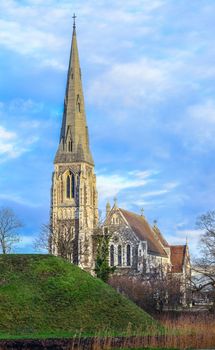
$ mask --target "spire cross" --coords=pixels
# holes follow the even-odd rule
[[[75,21],[77,17],[74,12],[72,19],[73,17],[73,28],[75,29],[76,28],[76,24]]]
[[[144,210],[145,209],[141,208],[141,216],[144,216]]]

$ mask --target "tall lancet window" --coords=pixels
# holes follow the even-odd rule
[[[110,266],[114,266],[114,245],[111,245],[110,248]]]
[[[126,251],[127,255],[126,253],[127,257],[127,266],[131,266],[131,247],[128,243],[127,248],[127,253]]]
[[[71,180],[70,175],[67,176],[66,185],[66,194],[67,198],[70,198],[71,196]]]
[[[68,145],[68,151],[71,152],[72,152],[73,145],[72,140],[69,140]]]
[[[71,181],[71,186],[72,194],[72,198],[76,197],[75,196],[75,178],[74,174],[72,174]]]
[[[118,245],[118,266],[122,266],[122,246],[120,245]]]
[[[73,175],[70,171],[68,175],[67,174],[66,183],[66,195],[67,199],[74,198],[75,196],[75,178],[74,173]]]

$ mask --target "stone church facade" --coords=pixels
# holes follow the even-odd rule
[[[106,210],[106,218],[104,222],[103,229],[104,234],[108,234],[110,238],[109,243],[109,264],[116,267],[116,274],[124,275],[148,277],[156,274],[159,278],[163,274],[172,273],[179,278],[183,278],[190,275],[190,261],[188,245],[170,245],[163,236],[155,222],[153,226],[149,224],[143,214],[141,215],[134,213],[118,207],[116,201],[112,208],[111,208],[109,203],[107,203]]]
[[[96,177],[94,171],[94,162],[90,149],[87,124],[86,120],[82,80],[78,51],[75,23],[74,23],[65,97],[61,131],[59,144],[54,162],[54,170],[52,179],[51,202],[51,252],[55,255],[60,255],[61,246],[59,242],[68,248],[67,257],[71,262],[76,264],[90,273],[94,272],[95,256],[94,233],[98,223],[98,199],[96,187]],[[116,266],[116,274],[126,274],[132,276],[147,276],[156,271],[172,272],[180,277],[185,275],[189,269],[189,251],[187,245],[179,246],[172,246],[167,243],[156,224],[152,228],[143,215],[139,215],[117,207],[116,201],[113,207],[108,203],[106,209],[106,218],[102,227],[102,233],[110,235],[109,248],[109,266]]]

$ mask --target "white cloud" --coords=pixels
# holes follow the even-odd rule
[[[185,146],[190,149],[203,152],[208,152],[210,149],[215,147],[215,140],[214,136],[215,130],[215,100],[211,99],[206,99],[198,103],[188,106],[184,114],[181,118],[169,123],[169,128],[171,128],[175,134],[179,134],[182,139]]]
[[[135,62],[123,63],[116,63],[111,66],[110,69],[98,77],[91,85],[88,94],[89,98],[96,104],[106,105],[108,103],[117,101],[125,106],[134,106],[144,108],[143,102],[148,104],[151,100],[155,101],[155,100],[159,101],[163,98],[163,94],[170,90],[172,86],[171,73],[171,69],[167,63],[157,60],[143,58]]]
[[[0,116],[1,120],[0,129],[0,163],[7,161],[7,160],[16,158],[20,156],[24,153],[30,151],[32,146],[39,140],[39,136],[38,131],[40,127],[40,124],[37,119],[29,121],[29,115],[37,115],[37,113],[41,112],[43,108],[43,104],[37,103],[29,99],[25,100],[21,99],[16,99],[6,103],[0,102]]]
[[[149,171],[142,172],[138,172],[134,171],[136,172],[131,172],[126,176],[127,175],[109,174],[101,174],[97,175],[97,180],[98,190],[102,199],[107,198],[111,198],[117,195],[120,191],[128,189],[136,188],[144,186],[150,181],[150,177],[152,176],[153,172]]]
[[[101,173],[97,175],[97,186],[99,194],[99,198],[102,205],[103,205],[105,200],[109,200],[116,196],[120,195],[120,206],[124,205],[125,208],[132,208],[133,205],[141,207],[160,207],[164,206],[165,202],[165,195],[169,193],[174,192],[174,190],[179,184],[175,182],[170,182],[159,185],[156,181],[156,175],[160,172],[151,170],[143,171],[135,170],[123,175],[119,174],[101,174]],[[143,188],[150,186],[154,189],[148,191]],[[153,188],[159,186],[158,190]]]
[[[52,49],[62,48],[63,44],[62,40],[50,33],[45,32],[29,27],[23,27],[20,23],[10,21],[0,20],[0,44],[5,47],[9,49],[13,50],[21,54],[33,54],[37,57],[38,52],[43,50]]]
[[[8,157],[15,158],[17,154],[19,152],[16,146],[17,142],[17,136],[15,132],[12,132],[5,129],[4,127],[0,126],[0,153],[1,157],[8,156]],[[0,162],[2,160],[1,158]]]
[[[5,140],[10,140],[16,138],[16,134],[14,132],[10,132],[6,130],[1,126],[0,127],[0,139]]]
[[[214,128],[215,124],[215,100],[207,99],[201,103],[188,107],[187,113],[193,121],[195,123],[201,124],[205,126],[208,125],[209,127],[213,126]]]
[[[37,137],[31,138],[33,137],[29,137],[25,138],[24,143],[21,135],[17,134],[17,133],[6,130],[4,127],[0,126],[0,163],[7,161],[7,160],[16,158],[20,156],[24,153],[28,151],[29,151],[29,146],[35,143],[38,139]]]
[[[59,70],[60,71],[67,71],[67,66],[59,61],[53,58],[54,59],[49,59],[49,58],[47,59],[43,59],[43,62],[42,60],[41,64],[43,67],[47,67]]]
[[[2,200],[6,200],[7,201],[16,203],[22,205],[34,208],[36,208],[40,206],[41,205],[34,202],[36,201],[30,201],[22,196],[22,195],[15,193],[8,193],[10,192],[4,193],[2,189],[1,191],[0,196],[1,201]]]
[[[170,192],[180,185],[177,183],[171,182],[169,183],[164,184],[160,190],[156,190],[145,192],[141,194],[141,198],[152,197],[156,197],[161,196]]]
[[[168,242],[173,245],[182,245],[186,243],[187,240],[187,242],[191,252],[193,254],[197,252],[199,248],[199,243],[200,237],[203,232],[202,230],[188,229],[184,229],[182,230],[177,230],[167,237]]]
[[[44,107],[44,104],[42,103],[36,102],[31,99],[22,99],[18,98],[10,101],[6,104],[2,103],[2,108],[6,109],[11,113],[16,113],[18,112],[19,114],[23,113],[27,114],[29,111],[31,114],[35,114],[42,111]]]
[[[21,248],[32,247],[32,246],[34,242],[36,237],[33,235],[30,236],[26,235],[20,235],[20,241],[17,245],[17,248]]]

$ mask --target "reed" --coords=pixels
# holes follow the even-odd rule
[[[108,349],[142,349],[146,348],[154,349],[158,348],[163,349],[215,349],[215,319],[214,315],[206,314],[184,313],[178,314],[170,313],[168,314],[163,314],[158,316],[159,320],[164,327],[162,334],[154,334],[141,336],[137,335],[138,336],[116,337],[107,336],[106,338],[95,337],[93,340],[91,349],[95,350]]]

